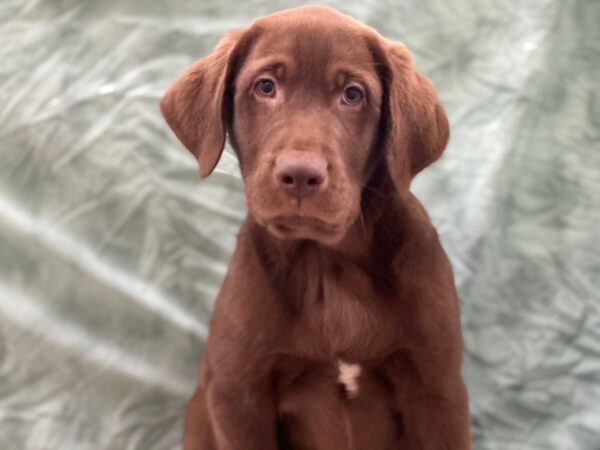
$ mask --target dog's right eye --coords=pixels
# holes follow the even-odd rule
[[[256,92],[260,95],[268,97],[273,97],[276,91],[276,87],[275,83],[272,79],[266,78],[262,78],[256,82],[255,87]]]

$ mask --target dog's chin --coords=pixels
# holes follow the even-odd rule
[[[263,224],[271,234],[280,239],[299,240],[312,240],[329,246],[337,244],[342,240],[346,233],[347,229],[346,225],[330,223],[316,218],[311,217],[292,215],[294,216],[278,216],[265,221]]]

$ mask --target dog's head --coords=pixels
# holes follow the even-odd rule
[[[224,37],[213,53],[198,61],[180,76],[161,101],[162,113],[179,139],[198,159],[202,177],[208,176],[217,164],[228,133],[239,160],[244,181],[249,212],[258,223],[280,238],[314,239],[329,244],[337,243],[361,214],[361,195],[371,182],[378,164],[384,164],[400,196],[408,192],[412,177],[440,156],[448,141],[448,121],[430,82],[414,68],[409,52],[402,44],[390,42],[371,29],[329,8],[312,6],[289,10],[259,19],[246,29],[233,31]]]

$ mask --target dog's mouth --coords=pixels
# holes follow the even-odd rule
[[[329,223],[317,218],[313,217],[297,215],[290,215],[286,216],[277,216],[267,222],[266,227],[271,233],[280,238],[287,239],[308,239],[320,241],[329,244],[338,242],[345,233],[345,227],[342,225]]]

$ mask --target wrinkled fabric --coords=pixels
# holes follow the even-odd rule
[[[237,164],[229,148],[212,177],[200,182],[196,162],[171,133],[159,114],[158,102],[165,89],[186,66],[212,50],[220,35],[257,17],[302,2],[264,1],[149,1],[3,0],[0,4],[0,436],[1,450],[65,450],[180,449],[185,402],[193,391],[214,298],[226,269],[246,207]],[[452,137],[444,158],[415,179],[413,189],[429,210],[452,261],[461,298],[465,346],[464,374],[470,391],[474,449],[497,450],[525,449],[600,450],[600,63],[600,3],[593,0],[541,0],[534,2],[487,0],[335,1],[324,2],[378,29],[384,36],[404,42],[413,52],[417,66],[434,81],[451,122]]]

